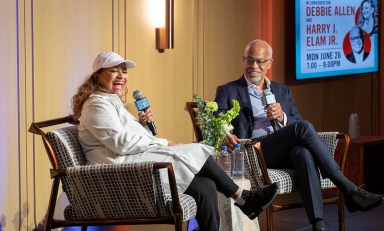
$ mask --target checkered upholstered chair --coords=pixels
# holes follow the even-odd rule
[[[83,231],[87,230],[87,226],[119,225],[162,224],[175,224],[175,230],[180,231],[182,227],[182,223],[191,219],[196,215],[196,201],[187,194],[178,194],[172,164],[164,162],[150,162],[96,165],[85,165],[85,158],[78,140],[77,121],[70,117],[64,117],[41,122],[35,122],[31,124],[29,131],[35,134],[41,135],[46,150],[52,166],[50,173],[53,180],[48,208],[44,225],[44,231],[60,227],[81,226]],[[53,219],[60,180],[70,203],[63,212],[65,220]],[[171,195],[165,195],[159,170],[167,168],[171,191]],[[54,130],[43,132],[41,128],[68,123],[73,125]]]
[[[246,153],[245,160],[246,176],[251,182],[251,190],[256,191],[260,190],[267,185],[275,182],[279,182],[280,186],[278,194],[286,194],[299,191],[297,176],[296,172],[292,169],[268,169],[265,164],[261,149],[253,146],[250,140],[242,140],[242,147]],[[341,168],[341,172],[344,173],[345,165],[350,139],[348,135],[343,134],[336,132],[318,132],[319,135],[327,146],[329,150],[335,158]],[[339,231],[345,231],[344,216],[344,199],[342,194],[337,190],[337,195],[331,198],[324,199],[323,204],[338,204],[338,211]],[[295,203],[282,205],[272,204],[267,210],[267,231],[273,231],[273,213],[279,211],[304,207],[302,203]],[[195,137],[198,142],[203,140],[201,131],[195,121],[197,104],[196,102],[187,102],[185,108],[189,113],[194,130]],[[336,186],[328,179],[320,179],[321,183],[322,189],[336,189]],[[341,139],[341,143],[343,152],[341,156],[334,156],[336,147]]]
[[[242,140],[242,146],[245,152],[245,166],[247,173],[247,175],[251,182],[251,190],[255,191],[259,190],[266,185],[276,182],[280,183],[278,194],[287,194],[299,191],[297,176],[296,172],[292,169],[268,169],[265,164],[261,148],[258,146],[255,147],[250,140]],[[341,168],[341,172],[344,173],[345,163],[349,146],[350,136],[336,132],[318,132],[319,135],[327,146],[330,152],[335,158]],[[344,216],[344,199],[342,194],[337,189],[337,193],[331,198],[322,199],[324,204],[338,204],[338,211],[339,231],[345,231]],[[273,231],[273,213],[279,211],[303,207],[303,203],[296,203],[292,204],[286,204],[282,205],[272,204],[267,210],[267,231]],[[320,175],[321,185],[322,189],[336,189],[336,186],[328,179],[322,179]],[[336,147],[339,142],[342,146],[343,153],[339,157],[334,155]],[[344,140],[341,142],[338,140]]]

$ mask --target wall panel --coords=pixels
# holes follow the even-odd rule
[[[117,35],[113,34],[112,1],[78,1],[74,0],[68,1],[56,1],[42,0],[33,2],[33,17],[31,21],[33,29],[33,52],[27,55],[31,56],[33,61],[32,86],[33,92],[30,96],[33,100],[33,110],[32,121],[40,121],[65,116],[71,113],[71,99],[84,79],[91,74],[91,66],[94,58],[99,52],[112,49],[113,38]],[[50,165],[40,138],[36,137],[31,167],[36,178],[30,185],[35,189],[34,202],[34,223],[38,225],[43,221],[46,211],[50,191],[51,181],[48,174]],[[66,199],[62,195],[58,207],[65,207]],[[62,214],[56,216],[63,218]]]
[[[202,17],[203,23],[198,27],[198,31],[203,34],[196,46],[203,46],[203,53],[198,56],[204,60],[203,67],[203,76],[199,76],[199,81],[203,81],[203,90],[199,89],[199,91],[203,91],[203,96],[204,100],[213,100],[216,92],[216,87],[229,81],[237,79],[242,75],[243,71],[242,59],[244,48],[248,42],[261,37],[263,29],[261,25],[265,22],[260,12],[264,6],[261,0],[253,1],[241,1],[225,0],[223,1],[198,1],[202,6],[203,13],[198,16]]]
[[[0,6],[0,64],[1,74],[0,83],[3,88],[0,92],[0,162],[4,163],[0,167],[0,231],[36,230],[44,219],[50,191],[51,181],[47,173],[50,166],[40,139],[27,132],[30,123],[67,115],[71,112],[70,101],[77,88],[91,72],[91,66],[96,54],[105,51],[115,51],[136,63],[138,67],[129,71],[127,102],[131,113],[137,115],[133,104],[132,91],[139,89],[148,98],[155,113],[159,136],[182,142],[192,142],[194,138],[188,113],[183,110],[186,101],[193,101],[193,93],[197,93],[206,100],[213,100],[217,86],[240,77],[243,71],[242,56],[245,45],[251,40],[260,38],[269,42],[274,48],[274,62],[268,76],[275,81],[288,84],[291,88],[298,107],[304,118],[312,122],[319,131],[335,130],[347,133],[349,115],[354,111],[360,115],[361,135],[383,135],[383,73],[356,75],[308,81],[294,81],[294,60],[293,0],[242,0],[197,0],[189,1],[175,0],[175,49],[159,53],[155,48],[155,30],[149,19],[150,0],[34,0],[24,1],[0,0]],[[61,195],[58,207],[65,207],[65,197]],[[380,15],[384,14],[384,8],[380,6]],[[149,227],[135,228],[135,230],[145,230]],[[158,226],[159,230],[172,227]]]
[[[18,54],[19,58],[20,88],[19,94],[20,96],[20,101],[18,110],[20,115],[20,141],[19,139],[21,157],[20,164],[21,185],[20,195],[22,203],[22,208],[20,212],[22,221],[21,230],[31,230],[37,226],[37,223],[34,216],[35,206],[35,189],[33,183],[36,179],[34,174],[33,163],[34,156],[33,151],[33,135],[28,132],[29,126],[32,121],[33,98],[31,96],[33,91],[32,87],[32,78],[33,68],[31,55],[32,53],[32,29],[31,24],[32,12],[31,1],[18,1],[18,44],[19,50]]]
[[[3,88],[0,92],[0,163],[2,163],[0,169],[0,230],[18,230],[22,227],[21,218],[22,214],[19,213],[22,209],[23,204],[21,196],[22,186],[21,178],[22,180],[21,169],[25,166],[21,166],[21,157],[19,138],[20,140],[20,126],[19,103],[20,99],[19,94],[19,90],[20,76],[18,64],[19,60],[18,53],[17,27],[18,29],[17,6],[14,0],[4,0],[0,2],[0,15],[2,15],[2,20],[0,20],[0,67],[1,71],[0,84]]]
[[[155,48],[155,29],[149,18],[149,1],[128,1],[126,11],[127,19],[126,58],[134,61],[138,67],[129,70],[128,85],[129,91],[126,98],[129,110],[133,115],[137,114],[133,104],[132,92],[139,89],[143,95],[147,97],[156,117],[156,121],[158,136],[181,142],[191,142],[193,138],[192,128],[188,113],[184,110],[185,102],[193,100],[192,96],[193,60],[192,48],[193,36],[193,1],[175,1],[174,7],[175,11],[174,18],[174,49],[165,50],[164,53],[159,53]]]

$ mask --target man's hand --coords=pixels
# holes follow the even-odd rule
[[[146,126],[147,122],[153,122],[155,121],[155,117],[150,107],[148,108],[147,108],[145,112],[143,111],[139,111],[138,116],[140,124],[143,124],[141,125]]]
[[[236,135],[232,134],[227,134],[225,139],[223,141],[222,145],[226,145],[231,152],[234,148],[235,144],[240,143],[240,139],[239,138],[238,139]]]
[[[280,103],[272,103],[274,104],[269,104],[269,105],[265,107],[266,112],[267,116],[270,120],[275,120],[275,119],[280,123],[282,124],[284,119],[284,115],[282,110],[281,107]]]

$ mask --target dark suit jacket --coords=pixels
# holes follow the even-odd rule
[[[353,51],[352,52],[346,55],[346,57],[350,62],[355,63],[356,63],[356,61]],[[363,61],[369,56],[369,52],[364,51],[363,60]]]
[[[253,114],[250,96],[248,90],[247,83],[243,75],[240,79],[227,83],[221,86],[217,87],[215,100],[218,104],[218,110],[215,115],[219,114],[221,112],[225,113],[225,112],[233,107],[232,99],[238,100],[241,108],[239,115],[230,123],[235,127],[233,133],[239,138],[246,139],[250,139],[252,135],[254,122],[253,119]],[[302,118],[295,105],[295,101],[288,86],[271,81],[271,92],[275,95],[276,101],[280,103],[283,110],[287,116],[287,125],[296,121],[302,119]]]

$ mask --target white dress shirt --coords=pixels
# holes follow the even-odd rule
[[[266,136],[274,132],[274,131],[271,125],[271,122],[267,116],[265,109],[265,107],[262,102],[263,94],[264,93],[259,92],[258,89],[257,85],[256,85],[252,83],[243,75],[247,83],[251,101],[254,121],[254,126],[252,135],[252,139],[256,139],[257,138]],[[287,117],[285,113],[283,111],[283,123],[279,123],[280,127],[282,127],[286,126]],[[265,76],[265,80],[267,88],[270,89],[270,80],[266,77]]]

